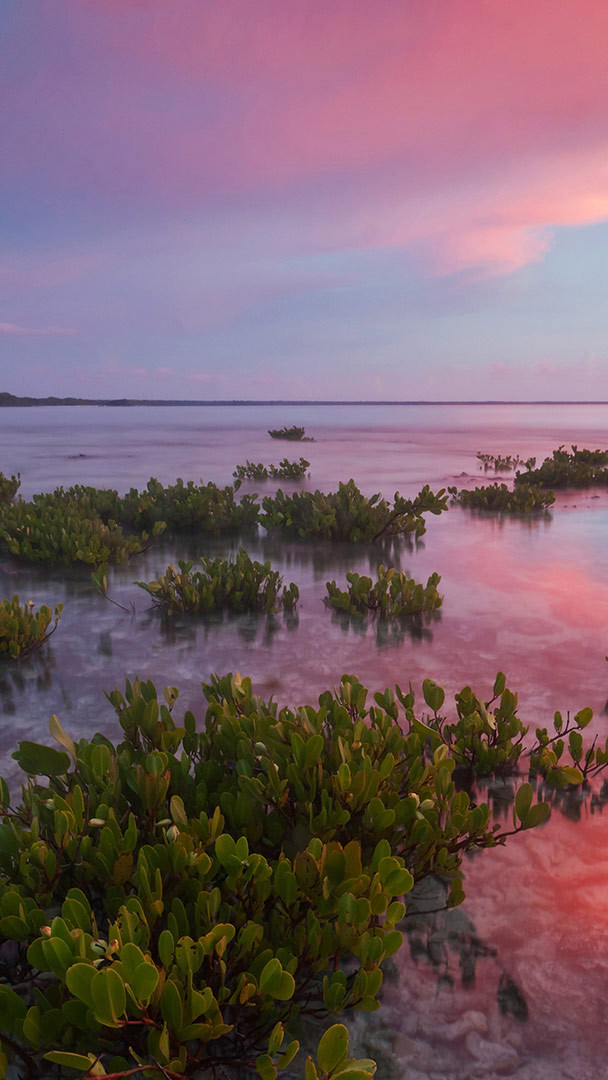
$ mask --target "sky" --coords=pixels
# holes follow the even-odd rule
[[[200,399],[608,400],[608,4],[603,0],[66,0],[1,0],[0,22],[0,389],[17,394]]]

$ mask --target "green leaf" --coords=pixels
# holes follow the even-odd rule
[[[89,1007],[94,1009],[94,1000],[92,992],[92,984],[93,980],[97,974],[97,970],[91,964],[80,962],[72,965],[68,970],[66,976],[66,984],[71,993]]]
[[[261,1079],[262,1080],[275,1080],[277,1074],[277,1070],[272,1061],[272,1059],[268,1054],[264,1054],[257,1057],[256,1062],[256,1070]]]
[[[49,731],[52,737],[56,739],[68,752],[72,759],[76,767],[76,750],[74,742],[70,736],[64,730],[57,716],[54,714],[50,716],[49,725]]]
[[[27,740],[19,742],[19,750],[12,755],[18,762],[20,766],[28,775],[61,776],[68,772],[70,765],[70,759],[68,753]]]
[[[44,1053],[44,1058],[50,1062],[56,1064],[81,1071],[85,1070],[89,1071],[92,1064],[95,1060],[94,1056],[86,1056],[81,1054],[75,1053],[55,1051]]]
[[[259,988],[263,993],[275,996],[275,991],[280,983],[283,972],[281,963],[275,956],[267,962],[261,973],[259,980]]]
[[[291,999],[295,991],[295,981],[292,975],[288,971],[283,971],[278,985],[273,991],[272,996],[276,999],[283,1001],[287,1001]]]
[[[146,962],[138,967],[130,981],[131,986],[138,1001],[145,1005],[149,1002],[158,984],[159,978],[159,973],[155,966]]]
[[[330,1074],[348,1055],[348,1030],[343,1024],[334,1024],[324,1033],[319,1042],[317,1050],[317,1058],[320,1068]]]
[[[91,984],[91,989],[94,1005],[95,1014],[100,1021],[108,1026],[118,1026],[118,1021],[125,1011],[126,1007],[126,996],[124,983],[118,972],[111,968],[106,968],[97,972]]]
[[[533,795],[533,790],[530,783],[524,783],[519,788],[515,797],[515,811],[520,822],[524,822],[531,807]]]
[[[538,803],[530,808],[523,824],[523,828],[527,829],[535,827],[543,823],[549,818],[551,810],[549,803]]]

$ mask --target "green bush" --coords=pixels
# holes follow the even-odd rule
[[[118,746],[102,735],[74,742],[54,716],[49,727],[61,749],[22,740],[14,756],[26,776],[21,805],[13,809],[6,781],[0,781],[0,988],[1,1076],[8,1060],[20,1062],[30,1076],[77,1073],[89,1076],[144,1071],[150,1077],[228,1075],[249,1066],[264,1080],[275,1077],[298,1054],[298,1017],[377,1009],[384,961],[400,948],[405,895],[422,877],[435,872],[452,882],[448,904],[461,902],[460,866],[466,852],[497,846],[509,835],[540,823],[550,812],[547,804],[534,804],[528,783],[517,792],[513,828],[502,834],[485,804],[456,789],[452,776],[456,762],[440,733],[414,715],[414,694],[387,690],[367,705],[368,692],[354,676],[344,676],[339,689],[321,694],[318,707],[283,708],[254,696],[249,680],[230,675],[203,685],[209,707],[201,724],[191,712],[175,718],[176,688],[167,687],[159,703],[153,684],[136,682],[108,695],[124,734]],[[318,1065],[306,1062],[307,1079],[372,1076],[371,1061],[346,1069],[346,1030],[335,1024],[318,1045]]]
[[[562,445],[543,461],[541,466],[524,474],[518,473],[515,479],[515,485],[536,484],[546,488],[583,487],[598,485],[608,486],[608,451],[602,450],[578,449],[577,445],[572,445],[571,452],[566,451]]]
[[[49,630],[53,617],[52,610],[43,604],[37,613],[31,600],[21,606],[19,595],[14,595],[12,600],[4,599],[0,604],[0,656],[5,655],[15,659],[24,657],[39,647],[49,638],[56,628],[61,616],[63,605],[59,603],[54,609],[54,626]]]
[[[285,426],[279,429],[269,429],[268,433],[272,438],[293,441],[314,441],[311,437],[305,438],[305,428],[296,426],[290,427]]]
[[[177,567],[169,565],[164,576],[148,583],[137,582],[167,614],[172,616],[187,613],[201,613],[229,610],[238,612],[251,611],[275,612],[281,607],[288,612],[294,609],[299,597],[298,586],[292,583],[281,592],[283,578],[278,571],[273,571],[270,562],[260,563],[252,560],[245,549],[241,549],[234,562],[222,559],[201,558],[202,571],[192,572],[193,563],[180,561]]]
[[[452,502],[469,509],[495,511],[502,511],[521,514],[547,508],[555,502],[555,497],[552,491],[547,491],[537,484],[524,483],[512,490],[504,483],[496,483],[471,489],[463,489],[458,491],[456,487],[449,487],[448,491],[452,496]]]
[[[21,482],[19,472],[16,476],[12,475],[10,479],[0,472],[0,504],[12,501],[18,490]]]
[[[236,486],[218,487],[215,483],[195,484],[192,480],[185,483],[180,477],[174,484],[165,486],[156,479],[151,478],[142,493],[134,488],[120,501],[120,518],[126,525],[137,530],[150,529],[158,522],[164,522],[170,531],[192,529],[212,535],[221,535],[226,532],[240,530],[256,525],[259,508],[254,495],[245,495],[238,503],[235,498]]]
[[[76,563],[94,565],[125,562],[130,556],[143,551],[149,536],[144,532],[137,536],[125,536],[120,526],[111,518],[106,524],[97,513],[89,509],[77,508],[72,501],[65,501],[55,495],[46,497],[37,497],[30,503],[20,499],[15,503],[0,506],[0,548],[19,558],[27,561],[69,565]],[[160,522],[153,531],[155,535],[164,527]]]
[[[413,500],[403,498],[396,492],[392,506],[378,493],[369,498],[362,494],[352,479],[340,484],[337,492],[325,493],[318,490],[313,493],[308,491],[286,494],[279,490],[275,496],[265,496],[262,502],[263,512],[260,516],[261,524],[268,530],[279,529],[303,538],[309,538],[359,542],[376,540],[383,536],[409,535],[413,533],[418,536],[426,531],[423,513],[439,514],[448,507],[444,489],[435,494],[426,485]]]
[[[267,467],[262,463],[255,463],[247,461],[245,465],[238,465],[233,473],[234,477],[240,480],[247,479],[262,480],[269,479],[302,479],[310,465],[309,461],[302,457],[297,461],[290,462],[287,458],[282,459],[278,466],[272,464]]]
[[[354,616],[363,616],[368,613],[377,614],[385,618],[396,618],[436,610],[441,606],[442,598],[438,593],[437,587],[441,579],[437,573],[433,573],[428,579],[426,587],[412,579],[406,573],[379,565],[376,583],[368,576],[362,576],[354,572],[347,573],[346,578],[349,585],[347,591],[340,590],[336,585],[335,581],[327,582],[326,586],[329,596],[324,598],[325,602],[336,610],[346,612]]]

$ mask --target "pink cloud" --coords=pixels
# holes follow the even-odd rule
[[[0,85],[12,107],[7,122],[19,133],[3,166],[12,181],[44,177],[44,186],[103,205],[214,216],[226,204],[253,220],[278,211],[284,232],[261,241],[264,255],[283,249],[320,251],[393,246],[414,251],[434,273],[478,272],[485,275],[510,273],[544,258],[555,229],[608,219],[608,66],[605,61],[608,5],[600,0],[454,0],[447,4],[382,0],[375,4],[314,0],[297,6],[280,0],[228,0],[216,5],[190,0],[168,5],[165,0],[67,0],[61,12],[42,17],[38,32],[68,36],[71,64],[63,64],[61,49],[42,51],[34,79],[26,69]],[[39,270],[16,269],[42,285],[85,272],[95,252]],[[232,311],[234,292],[230,281],[223,296],[216,289],[215,312]]]
[[[20,326],[9,322],[0,322],[0,334],[16,336],[56,336],[73,335],[77,333],[76,329],[57,326],[50,326],[38,328]]]

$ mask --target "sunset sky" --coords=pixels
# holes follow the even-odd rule
[[[28,394],[74,394],[85,397],[600,400],[608,397],[608,2],[599,0],[5,0],[0,4],[0,390]]]

